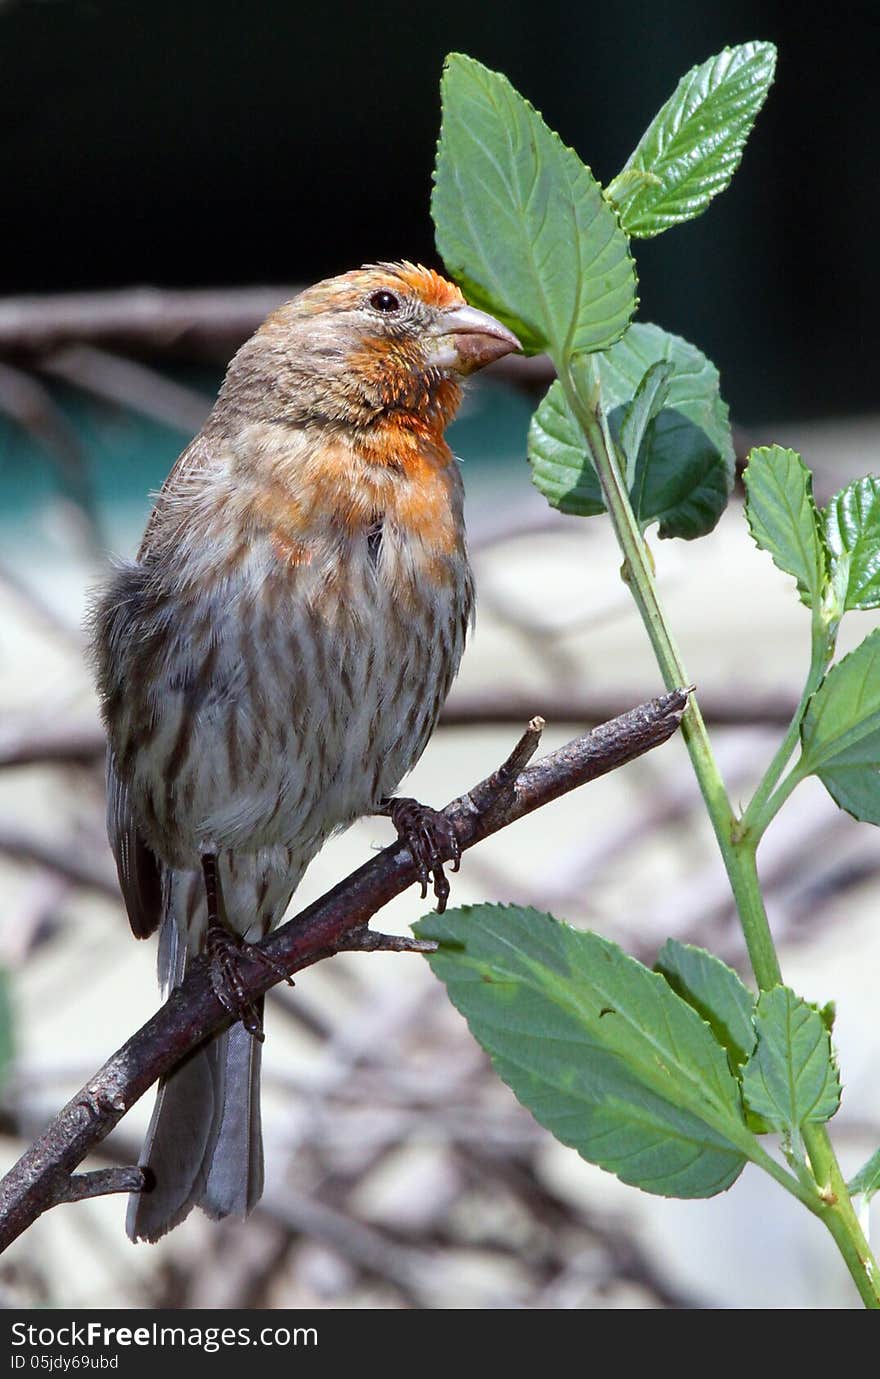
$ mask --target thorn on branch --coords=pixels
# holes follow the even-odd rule
[[[437,951],[438,945],[436,941],[419,939],[412,936],[387,934],[364,927],[351,931],[340,940],[337,951],[377,951],[431,953]]]
[[[530,721],[527,728],[505,762],[485,780],[471,790],[466,797],[475,813],[488,819],[500,805],[505,803],[518,777],[533,756],[538,747],[545,724],[544,718],[535,715]]]

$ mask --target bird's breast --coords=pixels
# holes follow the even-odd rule
[[[248,484],[236,488],[239,527],[252,540],[266,539],[280,570],[308,583],[328,578],[362,566],[367,576],[387,582],[403,603],[429,596],[432,584],[451,586],[458,580],[458,564],[465,559],[462,490],[458,469],[442,438],[430,441],[406,431],[392,443],[313,440],[308,446],[299,439],[294,451],[262,446],[262,461]]]
[[[310,853],[329,832],[372,810],[381,798],[392,793],[424,750],[460,661],[472,607],[470,574],[463,551],[444,559],[442,578],[395,520],[386,515],[368,528],[332,542],[314,538],[307,558],[278,568],[243,596],[239,613],[228,609],[222,620],[222,659],[227,666],[229,691],[200,721],[205,741],[221,743],[209,805],[204,795],[195,811],[201,832],[228,847],[294,843]]]

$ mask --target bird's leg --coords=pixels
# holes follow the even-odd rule
[[[260,949],[232,931],[223,920],[221,913],[221,896],[216,854],[211,853],[202,855],[202,866],[205,888],[208,921],[206,947],[214,993],[229,1013],[242,1022],[245,1028],[253,1037],[262,1042],[265,1037],[262,1027],[261,1005],[249,1000],[243,986],[240,969],[242,959],[259,963],[293,986],[293,980],[278,964]]]
[[[423,900],[427,896],[429,879],[432,880],[437,912],[443,913],[451,889],[443,867],[445,859],[451,861],[453,873],[459,870],[461,854],[458,839],[452,824],[444,814],[407,797],[382,799],[376,812],[390,818],[401,840],[409,849],[416,867]]]
[[[225,1008],[258,1040],[264,1040],[260,1015],[254,1004],[248,1000],[241,981],[240,964],[242,953],[242,940],[225,925],[221,917],[221,901],[216,853],[202,855],[202,866],[205,888],[208,920],[206,940],[206,949],[210,967],[212,986],[215,994]]]

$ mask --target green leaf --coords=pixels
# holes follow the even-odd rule
[[[634,324],[622,339],[598,359],[603,405],[607,411],[631,399],[647,369],[656,361],[667,360],[674,366],[666,405],[686,416],[707,435],[724,462],[728,481],[728,491],[733,489],[735,457],[727,406],[721,398],[719,372],[700,350],[682,338],[652,324],[639,322]]]
[[[661,411],[668,395],[670,381],[674,371],[668,359],[652,364],[640,382],[633,400],[623,410],[619,428],[619,442],[626,460],[626,481],[629,488],[634,484],[640,451],[649,429]]]
[[[818,775],[838,805],[862,821],[880,824],[880,629],[876,629],[855,650],[833,666],[810,701],[801,727],[802,757],[797,769],[802,773]]]
[[[734,971],[714,955],[700,948],[669,939],[659,954],[656,967],[677,994],[697,1011],[709,1025],[719,1043],[727,1050],[730,1064],[733,1071],[746,1062],[754,1050],[756,1036],[753,1018],[755,999]]]
[[[651,172],[636,168],[629,168],[620,172],[604,190],[604,194],[609,202],[619,210],[623,206],[639,191],[644,188],[661,188],[663,184],[661,177]]]
[[[869,1201],[880,1189],[880,1148],[878,1148],[847,1185],[850,1196],[863,1195]]]
[[[637,466],[630,497],[642,529],[657,520],[660,538],[694,539],[712,531],[725,507],[734,482],[734,454],[727,408],[721,397],[717,370],[701,352],[684,340],[650,324],[637,324],[598,361],[603,404],[610,413],[611,430],[616,431],[621,414],[616,411],[636,392],[646,371],[662,360],[673,366],[665,407],[652,421]]]
[[[727,187],[740,161],[746,141],[772,83],[777,52],[771,43],[750,42],[724,51],[688,72],[645,132],[623,170],[608,187],[605,194],[617,205],[625,231],[635,237],[651,237],[703,213],[712,198]],[[651,173],[659,181],[635,180],[631,173]]]
[[[870,475],[854,482],[832,498],[823,513],[825,537],[831,556],[831,574],[842,611],[880,608],[880,479]]]
[[[432,202],[438,249],[452,277],[460,283],[472,304],[490,310],[516,331],[527,353],[549,349],[558,359],[576,352],[604,350],[623,333],[636,307],[636,276],[626,237],[591,173],[504,76],[459,53],[448,57],[441,84],[443,112]]]
[[[728,501],[729,492],[725,466],[706,434],[683,414],[671,408],[664,408],[652,422],[639,456],[631,494],[634,511],[643,531],[656,520],[659,538],[697,539],[713,530]],[[613,432],[617,427],[613,412],[609,419]]]
[[[527,442],[533,481],[552,506],[565,513],[578,516],[594,516],[606,511],[599,479],[587,450],[581,429],[569,408],[559,381],[553,383],[532,417]]]
[[[503,1078],[532,1113],[564,1143],[631,1184],[660,1195],[688,1197],[710,1196],[732,1184],[756,1143],[744,1123],[738,1087],[707,1024],[665,982],[605,938],[570,928],[545,914],[515,906],[481,905],[426,917],[415,926],[420,937],[438,940],[441,949],[427,959]]]
[[[625,414],[620,408],[631,403],[653,365],[668,364],[672,370],[664,406],[644,435],[632,489],[634,508],[643,527],[658,520],[662,537],[680,536],[690,540],[712,530],[725,506],[734,480],[734,454],[726,405],[721,398],[717,370],[696,347],[654,325],[634,324],[620,342],[598,359],[602,403],[613,430],[618,430]],[[552,505],[567,513],[589,516],[604,510],[601,489],[579,425],[569,409],[559,383],[554,383],[534,415],[528,445],[533,481]]]
[[[776,1130],[796,1135],[804,1124],[825,1122],[833,1116],[838,1108],[841,1090],[827,1029],[818,1011],[785,986],[779,986],[759,996],[756,1013],[757,1047],[742,1072],[743,1095],[748,1107]]]
[[[751,450],[744,476],[747,497],[746,514],[751,533],[757,545],[770,553],[777,567],[795,577],[802,601],[812,608],[820,606],[827,579],[827,554],[819,516],[812,494],[812,474],[795,451],[775,445]]]

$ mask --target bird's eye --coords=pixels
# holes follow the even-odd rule
[[[400,307],[400,302],[398,297],[393,293],[387,290],[379,290],[371,295],[369,302],[370,306],[379,311],[385,313],[390,313],[398,311]]]

